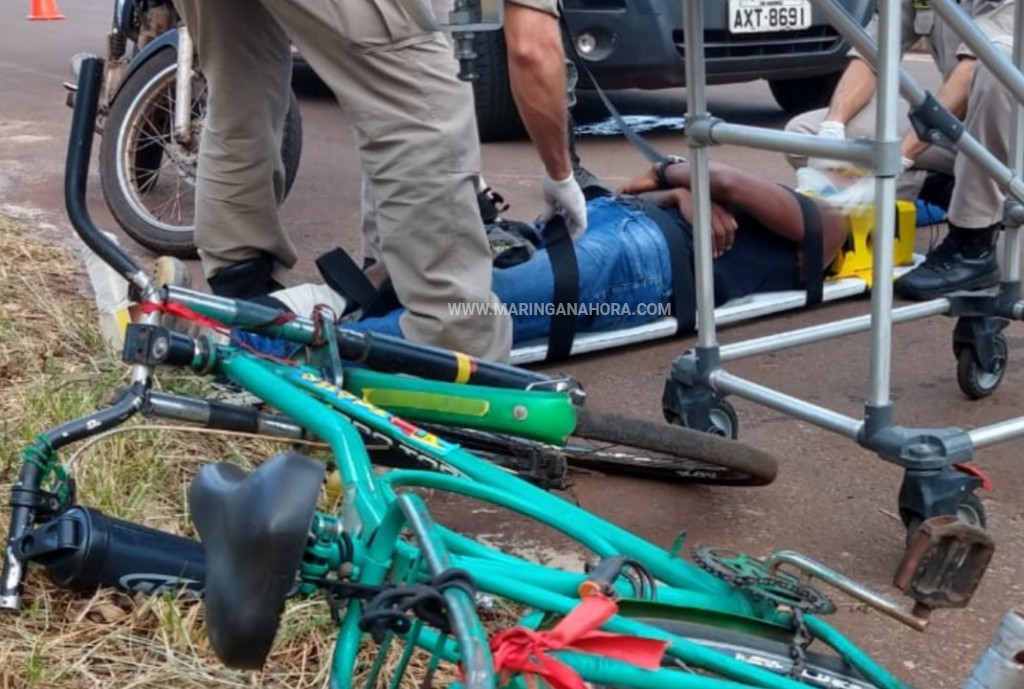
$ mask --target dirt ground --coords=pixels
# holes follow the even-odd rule
[[[777,455],[781,472],[773,485],[760,488],[695,488],[610,478],[581,479],[575,493],[583,506],[666,547],[681,529],[692,542],[715,543],[761,555],[780,549],[798,550],[894,597],[890,579],[903,550],[904,529],[894,515],[901,471],[847,439],[750,402],[735,400],[743,440]],[[62,177],[69,116],[60,82],[68,78],[68,58],[83,49],[101,52],[110,6],[62,4],[66,21],[26,23],[21,3],[0,8],[0,203],[0,212],[31,221],[62,237],[71,233],[63,213]],[[1005,610],[1024,606],[1024,475],[1020,467],[1020,440],[979,449],[974,460],[995,484],[984,496],[997,555],[969,609],[938,612],[926,633],[914,632],[878,615],[842,611],[836,617],[837,624],[904,679],[925,689],[959,688]],[[333,101],[311,82],[299,85],[304,133],[302,165],[293,191],[284,208],[284,219],[303,255],[293,281],[315,279],[314,257],[334,246],[357,249],[358,168],[348,126]],[[1024,409],[1023,329],[1016,323],[1009,326],[1010,368],[998,393],[983,401],[970,401],[958,390],[950,344],[953,320],[937,317],[898,326],[894,331],[892,392],[896,422],[908,426],[973,428],[1014,417]],[[869,343],[866,333],[728,364],[728,371],[859,419],[867,392]],[[586,356],[556,368],[583,381],[593,408],[660,419],[662,387],[672,361],[693,342],[684,338]],[[489,182],[511,202],[510,216],[530,220],[539,210],[540,165],[527,141],[484,146],[484,172]],[[711,89],[711,110],[730,122],[780,128],[786,121],[763,83]],[[852,300],[720,330],[720,342],[729,343],[869,312],[867,300]],[[579,144],[587,167],[615,185],[642,169],[644,161],[621,137],[587,136]],[[717,146],[712,157],[775,180],[792,181],[792,172],[778,153]],[[618,100],[627,113],[675,117],[685,112],[685,91],[619,94]],[[662,151],[685,153],[680,135],[667,126],[650,139]],[[93,174],[89,193],[95,218],[109,230],[112,225]],[[935,71],[917,55],[907,65],[926,85],[935,86]],[[583,97],[577,114],[582,122],[603,117],[596,99]],[[123,244],[142,260],[153,256],[122,236]],[[927,230],[919,232],[918,248],[924,250],[933,236]]]

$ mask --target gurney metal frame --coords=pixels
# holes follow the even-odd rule
[[[1007,59],[952,0],[931,0],[934,11],[948,23],[1012,95],[1011,167],[1007,167],[964,130],[962,124],[900,68],[900,0],[879,0],[879,43],[832,0],[810,1],[875,68],[878,76],[875,140],[839,141],[757,127],[725,123],[708,113],[704,67],[703,0],[683,0],[687,92],[686,135],[690,152],[692,190],[695,201],[694,244],[698,318],[696,346],[673,361],[662,401],[666,417],[714,432],[713,412],[728,394],[744,398],[850,438],[906,471],[898,499],[901,517],[909,530],[931,517],[954,514],[983,482],[962,464],[972,460],[975,449],[1024,435],[1024,416],[969,430],[958,428],[912,428],[894,424],[890,393],[892,324],[942,314],[958,317],[952,344],[959,355],[966,349],[976,358],[977,370],[1002,379],[1006,344],[1000,353],[1001,330],[1012,320],[1024,319],[1024,303],[1021,299],[1020,227],[1024,220],[1024,183],[1019,175],[1024,165],[1024,125],[1020,104],[1024,102],[1023,2],[1016,5],[1013,61]],[[710,209],[709,145],[732,144],[857,162],[876,176],[871,314],[726,345],[718,344],[714,311]],[[897,105],[901,91],[908,101],[916,130],[933,144],[955,149],[979,163],[1007,192],[1002,278],[998,293],[962,293],[893,310],[894,246],[896,183],[901,168]],[[722,365],[741,358],[817,342],[870,329],[870,389],[861,420],[772,389],[729,372]]]

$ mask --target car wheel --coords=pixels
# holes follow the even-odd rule
[[[827,106],[842,72],[833,73],[798,79],[778,80],[769,80],[769,86],[773,96],[777,102],[788,115],[795,115]]]
[[[500,141],[520,138],[526,133],[511,91],[505,42],[503,30],[478,33],[475,38],[475,49],[478,56],[475,61],[474,70],[477,74],[477,79],[473,81],[473,86],[480,141],[485,142]]]

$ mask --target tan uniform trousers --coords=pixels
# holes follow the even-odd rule
[[[971,158],[933,145],[917,158],[914,168],[901,176],[897,184],[897,197],[907,200],[914,200],[920,191],[928,170],[953,175],[956,180],[948,213],[949,222],[963,228],[986,228],[998,222],[1003,218],[1005,195],[997,183]],[[1008,163],[1010,107],[1012,96],[979,61],[972,83],[964,125],[966,130],[1003,163]],[[847,138],[874,138],[877,103],[873,100],[846,126]],[[815,134],[828,109],[819,109],[796,117],[787,124],[786,130],[803,134]],[[909,104],[901,99],[899,111],[899,138],[912,127],[908,118]],[[1007,37],[994,40],[1008,58],[1011,54],[1012,38]],[[806,164],[806,157],[786,156],[796,169]]]
[[[363,165],[372,181],[382,255],[406,312],[399,325],[409,339],[499,361],[509,358],[512,332],[510,316],[480,305],[499,303],[492,291],[492,256],[480,221],[474,181],[479,172],[480,156],[471,86],[457,79],[457,63],[443,34],[423,31],[395,0],[174,0],[193,37],[208,86],[208,113],[203,127],[196,193],[196,240],[208,277],[221,267],[266,252],[276,259],[275,276],[279,280],[296,261],[296,249],[283,229],[278,214],[284,178],[280,147],[291,79],[290,39],[333,92],[352,122]]]
[[[371,259],[375,261],[382,261],[382,256],[377,218],[377,209],[374,197],[372,185],[365,169],[361,171],[360,181],[361,187],[361,228],[362,244],[361,249],[363,260]],[[561,0],[506,0],[507,3],[514,4],[534,9],[559,17]],[[438,16],[440,21],[446,21],[446,17],[452,6],[452,0],[429,0],[433,12]]]

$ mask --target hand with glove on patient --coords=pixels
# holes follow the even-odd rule
[[[813,194],[828,200],[832,205],[848,211],[873,204],[877,187],[877,182],[871,171],[866,170],[849,161],[810,157],[805,168],[797,170],[797,183],[798,191]],[[833,120],[824,120],[819,126],[817,136],[835,140],[845,140],[847,135],[844,123]],[[900,174],[907,172],[915,162],[905,155],[901,155],[901,165]],[[906,139],[902,150],[909,149]]]

